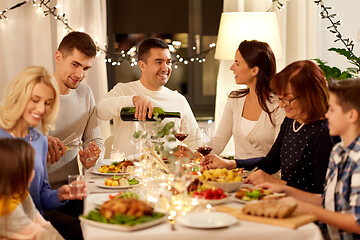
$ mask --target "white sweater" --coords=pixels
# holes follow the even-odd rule
[[[228,98],[227,102],[225,106],[221,121],[214,137],[213,138],[211,143],[213,147],[212,153],[221,154],[232,135],[233,135],[235,144],[235,158],[240,159],[252,158],[265,156],[272,146],[280,130],[281,123],[283,122],[285,115],[284,110],[279,107],[277,101],[274,99],[272,104],[267,101],[267,105],[270,111],[275,111],[271,114],[275,127],[271,124],[269,116],[266,112],[262,111],[256,124],[246,137],[243,135],[241,129],[241,123],[245,97],[239,98]]]
[[[132,99],[135,96],[146,96],[152,103],[154,107],[161,107],[164,111],[175,112],[180,112],[182,118],[187,119],[190,127],[190,134],[183,142],[193,149],[195,147],[197,128],[198,130],[198,125],[190,107],[185,97],[176,91],[171,90],[163,86],[160,91],[153,91],[145,88],[139,80],[126,83],[119,83],[109,92],[105,96],[96,106],[98,119],[107,120],[114,119],[114,141],[113,146],[114,150],[119,150],[126,155],[134,154],[136,151],[135,146],[131,142],[133,139],[133,134],[135,130],[135,122],[122,121],[120,117],[120,112],[123,107],[130,107],[134,106]],[[153,122],[145,122],[146,130],[152,129]],[[171,121],[175,119],[166,119],[163,122]]]

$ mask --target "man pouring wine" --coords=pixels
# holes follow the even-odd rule
[[[183,121],[187,121],[190,128],[190,135],[182,142],[192,148],[195,147],[197,129],[199,128],[191,109],[185,97],[176,91],[171,90],[164,86],[169,79],[172,69],[172,61],[169,47],[163,40],[156,38],[150,38],[143,41],[138,48],[138,64],[142,73],[140,80],[124,83],[119,83],[109,92],[105,96],[97,105],[97,115],[99,119],[106,120],[114,119],[114,141],[113,146],[114,150],[119,150],[127,155],[134,153],[135,147],[130,143],[135,129],[135,121],[124,121],[120,118],[121,110],[125,107],[135,107],[134,118],[139,121],[144,121],[153,117],[154,107],[160,107],[166,112],[179,112]],[[152,122],[145,122],[146,131],[151,131]]]

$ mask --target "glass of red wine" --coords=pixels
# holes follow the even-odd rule
[[[200,127],[196,137],[197,137],[196,150],[204,157],[209,154],[212,150],[213,149],[210,145],[211,137],[212,139],[212,134],[210,126],[205,126],[207,127]]]
[[[181,146],[182,144],[182,143],[187,137],[188,136],[190,131],[188,123],[185,118],[180,118],[179,121],[179,123],[177,127],[176,133],[174,134],[175,138],[181,142]]]

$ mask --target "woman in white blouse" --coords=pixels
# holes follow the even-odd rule
[[[274,55],[271,49],[267,43],[254,40],[250,41],[245,40],[241,42],[238,49],[235,54],[235,61],[230,68],[234,72],[236,84],[245,84],[247,88],[234,91],[230,93],[222,118],[216,133],[211,142],[213,148],[212,153],[217,154],[221,154],[232,135],[234,136],[235,148],[235,158],[239,159],[260,157],[265,156],[273,144],[279,132],[281,124],[285,116],[284,110],[279,107],[278,102],[275,98],[270,89],[270,82],[276,72],[276,64]]]

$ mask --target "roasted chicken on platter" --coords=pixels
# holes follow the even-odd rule
[[[136,199],[131,199],[115,198],[105,202],[102,206],[101,204],[100,210],[101,214],[107,219],[109,219],[119,213],[122,214],[129,216],[133,216],[140,217],[144,215],[151,215],[153,210],[153,208],[146,203],[140,200]]]

